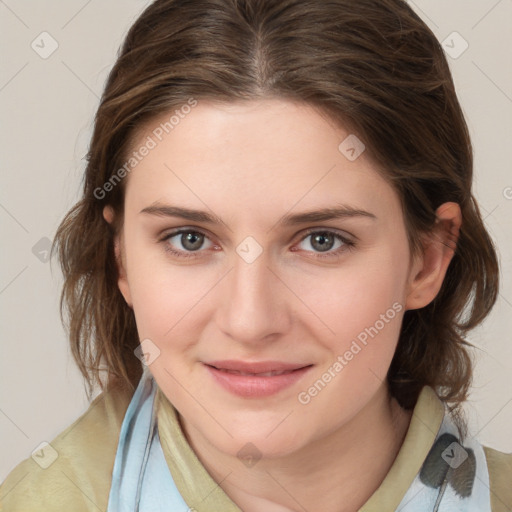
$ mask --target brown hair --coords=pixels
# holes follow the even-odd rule
[[[134,388],[141,374],[141,363],[133,354],[139,343],[134,316],[118,289],[112,237],[122,221],[124,181],[105,192],[104,186],[125,163],[136,128],[146,122],[189,102],[191,98],[229,102],[274,97],[304,102],[343,125],[359,137],[400,196],[412,251],[420,249],[419,235],[433,229],[436,207],[450,200],[460,204],[463,221],[458,244],[439,295],[427,307],[405,312],[398,346],[387,376],[391,392],[405,409],[413,407],[423,385],[431,385],[456,415],[468,392],[472,376],[472,365],[464,335],[486,318],[498,294],[498,258],[471,191],[473,167],[471,142],[444,53],[433,33],[404,0],[159,0],[148,6],[128,32],[106,85],[96,116],[81,201],[66,215],[56,234],[55,242],[65,279],[61,300],[61,314],[66,309],[73,355],[92,392],[95,382],[105,389],[100,377],[101,364],[108,374],[107,384],[116,380]],[[116,211],[117,225],[112,228],[102,218],[102,208],[108,204]]]

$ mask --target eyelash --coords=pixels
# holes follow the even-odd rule
[[[327,234],[333,236],[336,240],[340,241],[344,244],[334,252],[316,253],[315,257],[319,259],[329,259],[339,257],[342,252],[354,250],[355,246],[355,243],[336,232],[326,229],[322,229],[312,228],[305,233],[298,243],[303,241],[310,236],[314,234]],[[181,258],[197,258],[196,252],[197,253],[203,252],[201,250],[195,251],[183,251],[174,249],[168,242],[168,240],[180,234],[187,233],[192,233],[199,234],[209,239],[207,234],[198,229],[180,228],[165,235],[160,241],[160,242],[164,243],[164,250],[174,256]],[[314,251],[306,251],[310,253]]]

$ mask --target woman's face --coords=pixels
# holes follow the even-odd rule
[[[343,128],[335,126],[310,107],[274,98],[246,103],[218,104],[200,101],[169,123],[172,112],[144,127],[133,146],[138,161],[127,177],[124,224],[120,240],[122,265],[119,286],[126,300],[133,308],[148,364],[160,388],[179,411],[186,425],[218,449],[234,456],[249,442],[267,457],[289,454],[345,426],[383,390],[387,372],[396,347],[403,314],[407,308],[413,269],[399,198],[370,161],[360,141]],[[289,370],[279,376],[263,372]],[[229,368],[246,374],[226,372]]]

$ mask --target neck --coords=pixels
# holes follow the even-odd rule
[[[396,401],[389,396],[387,387],[383,385],[368,404],[348,423],[326,436],[311,443],[290,455],[276,459],[261,459],[254,467],[244,467],[239,459],[218,450],[205,440],[199,432],[179,418],[187,440],[206,469],[238,507],[245,512],[287,512],[307,510],[321,510],[325,512],[352,512],[358,510],[370,497],[380,485],[393,463],[401,447],[413,412],[402,409]]]

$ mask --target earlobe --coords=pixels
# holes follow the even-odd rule
[[[440,206],[436,211],[436,222],[432,232],[424,236],[422,253],[415,258],[410,268],[409,281],[409,286],[405,307],[409,310],[422,308],[434,300],[441,288],[449,265],[455,253],[462,219],[460,208],[456,203],[448,202]]]
[[[113,240],[116,265],[118,272],[118,286],[120,291],[129,307],[133,308],[132,303],[130,289],[125,266],[124,257],[122,233],[116,233]],[[103,217],[111,226],[114,220],[114,212],[111,206],[105,206],[103,210]]]
[[[108,224],[112,225],[114,220],[114,212],[113,208],[109,205],[106,205],[103,209],[102,213],[105,220]]]

